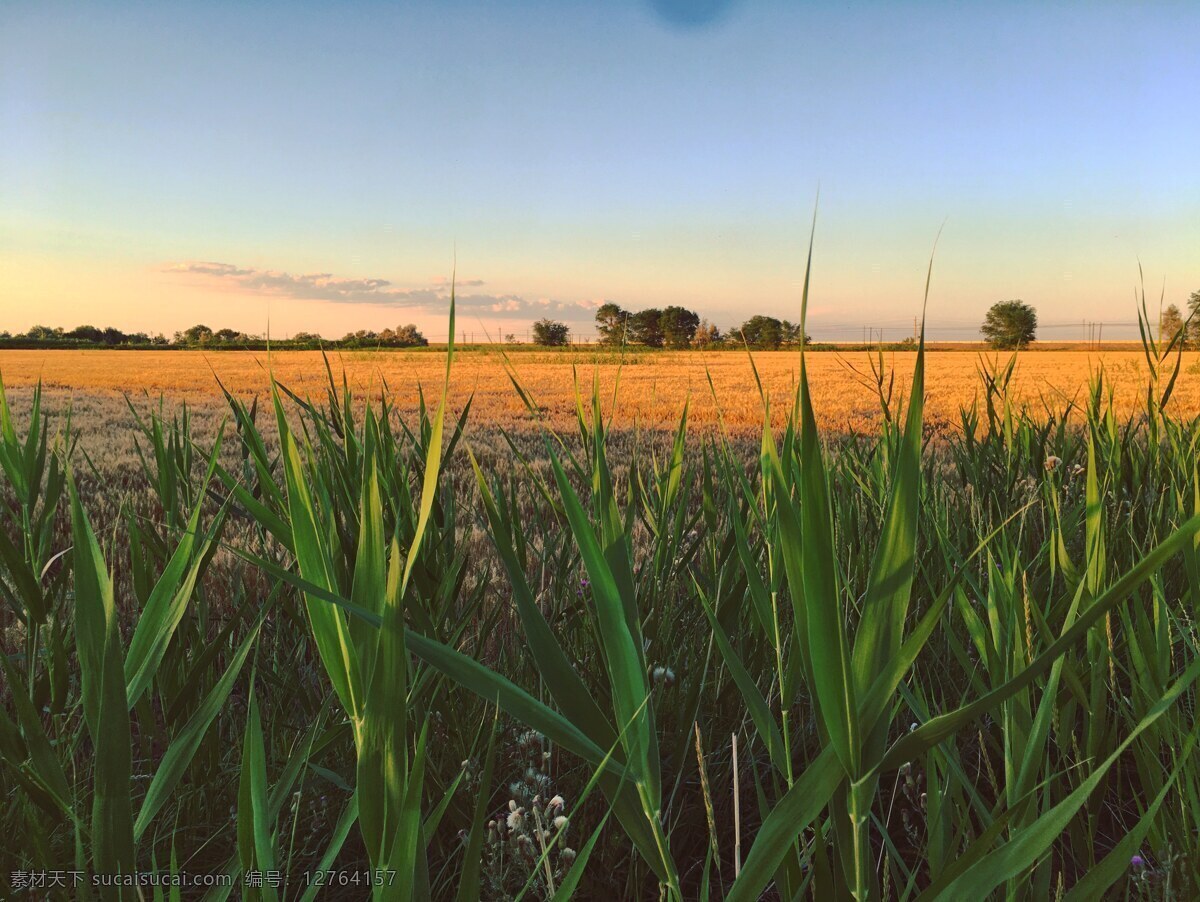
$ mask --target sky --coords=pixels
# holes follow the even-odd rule
[[[475,339],[523,332],[542,315],[564,320],[587,336],[598,304],[611,300],[630,310],[681,303],[725,329],[758,312],[797,320],[810,229],[817,210],[808,329],[817,338],[858,338],[867,327],[894,338],[911,332],[934,253],[928,320],[931,337],[974,338],[988,305],[1017,297],[1038,308],[1043,338],[1082,338],[1082,321],[1106,321],[1105,335],[1133,334],[1140,265],[1150,307],[1185,302],[1200,280],[1200,3],[810,3],[757,0],[612,0],[608,2],[345,2],[65,3],[4,0],[0,19],[0,330],[83,323],[170,334],[195,323],[284,337],[303,330],[327,336],[414,322],[431,338],[445,338],[450,280],[455,280],[460,330]]]

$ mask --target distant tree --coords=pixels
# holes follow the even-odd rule
[[[394,334],[394,340],[396,344],[401,347],[407,347],[428,346],[428,341],[414,324],[405,324],[397,327]]]
[[[660,318],[660,329],[665,343],[668,347],[676,349],[686,348],[690,345],[699,325],[699,317],[695,312],[679,306],[667,306],[662,312]]]
[[[175,343],[188,345],[203,344],[209,343],[214,337],[214,331],[201,323],[180,332],[175,333]]]
[[[627,323],[630,315],[614,302],[607,302],[597,309],[595,316],[600,343],[604,345],[615,346],[625,343],[626,339]]]
[[[290,340],[292,343],[308,345],[311,344],[320,344],[322,340],[320,334],[301,331],[294,334]]]
[[[55,328],[48,327],[41,325],[33,325],[23,337],[37,341],[50,341],[59,340],[64,337],[64,331],[61,327]]]
[[[99,343],[102,341],[104,332],[97,327],[89,325],[81,325],[65,333],[66,338],[93,343]]]
[[[569,327],[564,323],[544,318],[533,324],[532,330],[534,342],[539,345],[546,346],[564,346],[568,344],[569,338]]]
[[[716,325],[710,323],[702,318],[693,337],[693,345],[699,348],[709,347],[718,343],[723,339]]]
[[[1168,343],[1173,341],[1182,330],[1184,325],[1181,313],[1177,305],[1171,303],[1161,314],[1159,328],[1159,340]]]
[[[628,338],[631,342],[645,345],[649,347],[662,347],[665,340],[662,328],[662,311],[657,308],[651,308],[636,313],[629,317]]]
[[[124,343],[138,345],[145,345],[151,343],[151,337],[145,332],[140,332],[131,333],[124,336]]]
[[[104,344],[109,346],[128,343],[131,337],[121,330],[111,326],[102,329],[101,340]]]
[[[360,330],[348,333],[341,339],[339,343],[347,347],[371,347],[379,344],[380,337],[377,333],[367,330]]]
[[[1187,340],[1190,347],[1200,347],[1200,289],[1192,293],[1188,301],[1188,307],[1189,319]]]
[[[782,344],[786,346],[797,346],[801,344],[807,345],[811,341],[811,337],[803,333],[800,324],[794,324],[787,320],[782,320],[780,325],[782,340]]]
[[[1038,322],[1035,309],[1017,299],[994,304],[986,315],[981,331],[991,346],[998,349],[1012,349],[1023,348],[1035,340]]]
[[[157,333],[152,337],[150,339],[150,343],[157,346],[164,346],[169,344],[169,340],[161,333]]]
[[[755,315],[735,331],[738,339],[753,348],[774,350],[779,348],[784,339],[783,322],[773,317],[762,315]]]
[[[517,339],[516,334],[510,333],[505,334],[503,339],[505,344],[517,344]]]

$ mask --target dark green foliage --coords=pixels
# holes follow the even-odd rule
[[[1038,319],[1034,308],[1020,300],[1011,300],[994,304],[987,313],[980,331],[991,346],[997,349],[1010,350],[1024,348],[1036,339]]]
[[[669,306],[663,309],[660,318],[660,328],[666,346],[673,349],[681,349],[689,347],[698,328],[700,320],[698,314],[685,308],[677,306]]]
[[[569,327],[564,323],[544,318],[534,323],[532,329],[534,343],[543,346],[551,347],[566,346],[569,342]]]
[[[737,339],[752,348],[773,350],[779,348],[783,344],[784,336],[783,325],[781,321],[773,317],[762,315],[755,315],[748,320],[732,333]]]
[[[651,308],[634,314],[629,318],[629,338],[630,342],[654,348],[660,348],[664,345],[665,339],[662,323],[662,311],[657,308]]]
[[[614,302],[607,302],[597,309],[595,316],[600,343],[609,346],[618,346],[624,344],[627,339],[628,320],[630,315]]]

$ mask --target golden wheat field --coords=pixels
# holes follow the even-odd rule
[[[97,429],[109,433],[130,417],[121,395],[128,394],[141,404],[162,398],[168,408],[185,401],[203,418],[224,408],[219,385],[242,397],[267,393],[271,374],[298,394],[323,399],[328,380],[319,352],[218,352],[0,351],[0,378],[18,396],[41,380],[51,410],[72,406],[77,430],[86,446]],[[752,432],[761,425],[762,407],[749,357],[741,352],[665,352],[627,356],[575,350],[509,354],[514,375],[558,430],[573,426],[575,376],[589,395],[592,377],[598,377],[604,398],[611,398],[619,376],[615,426],[673,429],[685,401],[690,401],[689,421],[694,427],[714,427],[720,415],[730,432]],[[1019,356],[1013,382],[1016,395],[1036,411],[1044,404],[1056,410],[1084,397],[1090,377],[1102,368],[1121,413],[1138,407],[1145,384],[1145,362],[1141,351],[1055,351],[1028,351]],[[807,355],[816,411],[823,427],[836,431],[869,430],[880,414],[868,353],[820,351]],[[416,408],[421,387],[429,396],[439,391],[446,359],[437,351],[355,351],[328,355],[336,377],[344,375],[358,397],[386,389],[400,413]],[[471,424],[520,428],[534,422],[506,372],[505,358],[496,351],[471,349],[455,353],[450,408],[460,410],[472,396]],[[956,423],[958,410],[982,390],[979,366],[1009,357],[964,350],[928,352],[926,416],[931,423]],[[754,365],[777,412],[783,412],[793,395],[799,358],[797,352],[755,352]],[[1176,416],[1200,414],[1200,352],[1186,352],[1171,405]],[[884,352],[883,361],[895,375],[897,401],[910,382],[915,352]]]

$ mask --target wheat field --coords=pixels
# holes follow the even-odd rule
[[[472,424],[520,430],[534,421],[505,371],[508,364],[555,429],[571,428],[575,418],[575,377],[588,395],[594,374],[607,405],[619,376],[620,388],[614,422],[616,427],[672,430],[687,399],[691,426],[712,429],[720,418],[733,434],[754,434],[762,425],[762,404],[754,384],[755,368],[780,420],[793,397],[799,357],[795,351],[754,352],[753,359],[739,351],[633,353],[626,355],[592,349],[503,354],[494,350],[457,351],[449,408],[459,411],[472,398]],[[202,417],[223,415],[226,408],[219,386],[242,398],[268,394],[271,375],[301,396],[323,397],[327,386],[326,366],[320,352],[184,352],[30,351],[0,351],[0,377],[17,398],[41,381],[50,410],[73,405],[77,433],[86,446],[89,434],[102,429],[107,441],[130,424],[123,394],[142,404],[162,398],[169,408],[185,401]],[[1019,355],[1008,397],[1027,405],[1034,417],[1047,405],[1059,412],[1068,402],[1083,403],[1089,377],[1103,370],[1119,416],[1141,408],[1146,378],[1146,361],[1142,351],[1034,351]],[[846,433],[874,430],[880,414],[870,352],[811,352],[808,363],[815,411],[821,428]],[[398,414],[416,411],[422,387],[428,394],[440,386],[446,358],[440,351],[384,351],[331,352],[329,363],[359,397],[377,396],[384,385]],[[956,423],[958,410],[980,396],[979,366],[1008,361],[1009,354],[966,350],[927,351],[926,418],[935,427]],[[1186,418],[1200,413],[1200,353],[1186,351],[1169,412]],[[916,352],[882,352],[898,400],[911,380]]]

